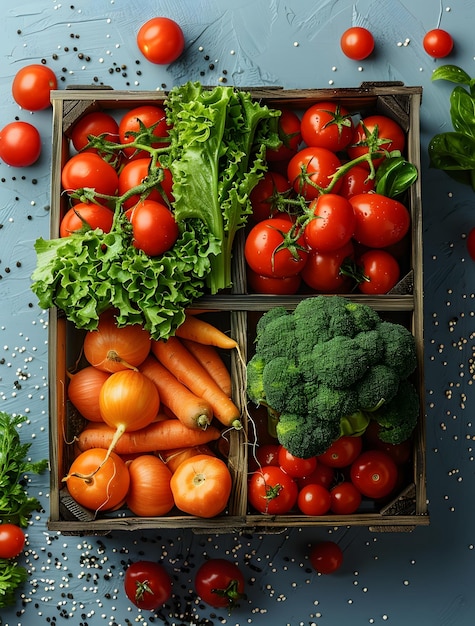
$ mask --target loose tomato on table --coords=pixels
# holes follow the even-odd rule
[[[453,38],[445,29],[435,28],[426,33],[423,38],[423,47],[426,53],[434,58],[442,58],[448,56],[452,51],[454,44]]]
[[[366,294],[387,294],[397,283],[400,276],[400,269],[399,264],[395,257],[385,250],[377,249],[367,251],[360,256],[358,260],[358,265],[364,278],[358,285],[359,292]]]
[[[372,160],[376,169],[382,161],[386,152],[397,151],[403,152],[406,144],[406,139],[404,131],[398,123],[388,116],[378,114],[363,118],[355,126],[353,137],[347,149],[348,156],[352,160],[364,155],[368,154],[370,147],[375,153],[381,156]],[[369,166],[365,163],[365,167]]]
[[[280,278],[260,275],[249,268],[247,268],[247,283],[253,292],[263,294],[286,295],[292,295],[297,293],[302,282],[299,274],[297,274]]]
[[[9,523],[2,523],[0,526],[0,559],[11,559],[17,557],[23,550],[25,542],[25,535],[23,530],[17,525]]]
[[[131,208],[127,210],[126,215],[132,224],[133,240],[133,245],[144,252],[149,256],[159,256],[174,246],[179,234],[179,229],[172,212],[164,204],[151,200],[147,199],[139,202]]]
[[[363,27],[353,26],[344,31],[340,39],[340,45],[343,52],[347,57],[353,60],[362,60],[368,57],[373,52],[375,44],[373,35],[369,30]]]
[[[271,465],[260,468],[253,473],[250,478],[248,488],[248,498],[250,503],[255,509],[261,513],[272,515],[278,515],[287,513],[294,507],[297,501],[298,493],[298,489],[296,481],[279,467]]]
[[[332,178],[341,165],[341,161],[335,153],[325,148],[315,147],[306,147],[297,152],[290,160],[287,167],[287,176],[295,192],[300,194],[307,200],[311,200],[318,197],[322,192],[322,190],[326,190],[332,182]],[[338,193],[341,186],[341,179],[338,180],[330,190],[334,193]]]
[[[321,516],[326,514],[330,510],[331,504],[331,496],[329,490],[318,484],[309,484],[302,487],[299,491],[297,502],[298,509],[305,515],[314,516]]]
[[[331,499],[331,512],[337,515],[350,515],[356,512],[361,504],[362,500],[362,495],[358,488],[350,481],[343,481],[334,486],[330,491]]]
[[[83,152],[73,155],[65,164],[61,173],[61,180],[63,189],[68,192],[74,192],[80,189],[87,188],[93,189],[99,194],[110,196],[114,196],[118,188],[118,175],[113,166],[94,152]]]
[[[51,91],[57,89],[57,79],[55,74],[52,69],[45,65],[39,64],[31,64],[20,69],[16,74],[12,82],[12,94],[15,101],[20,107],[29,111],[38,111],[51,107]]]
[[[293,110],[286,108],[281,108],[281,114],[278,119],[278,134],[282,142],[279,148],[275,149],[267,149],[266,154],[266,159],[270,162],[287,161],[295,155],[302,140],[301,131],[301,121],[299,117]]]
[[[195,589],[202,601],[216,608],[227,608],[229,612],[239,606],[240,600],[245,599],[245,581],[243,573],[236,564],[226,559],[220,558],[212,558],[203,563],[198,569],[195,575],[194,583]]]
[[[343,436],[338,439],[322,454],[317,457],[319,463],[335,468],[343,468],[349,466],[360,454],[363,446],[362,437],[360,436]]]
[[[122,196],[128,191],[142,184],[149,175],[152,162],[150,158],[145,157],[131,160],[125,163],[119,174],[118,189],[118,195]],[[163,203],[167,200],[172,203],[173,199],[172,187],[173,187],[172,175],[169,169],[163,168],[163,180],[159,183],[161,187],[153,187],[148,191],[147,199]],[[130,208],[140,200],[140,194],[135,194],[128,197],[123,203],[123,207],[126,209]],[[156,168],[160,168],[159,163]]]
[[[306,224],[304,231],[305,241],[310,248],[323,252],[333,251],[342,247],[350,241],[353,235],[355,227],[355,215],[352,206],[348,200],[337,194],[330,193],[321,195],[310,203],[309,208],[313,213],[315,217]]]
[[[475,227],[474,227],[469,230],[466,240],[466,244],[467,250],[471,259],[475,261]]]
[[[66,237],[75,232],[87,229],[101,229],[104,233],[108,233],[112,227],[113,219],[113,213],[109,208],[93,203],[78,203],[69,209],[61,220],[60,227],[60,237]]]
[[[342,269],[346,261],[354,259],[354,246],[351,241],[337,250],[323,252],[316,250],[310,251],[307,261],[301,272],[302,279],[307,286],[320,293],[345,293],[351,291],[353,284],[352,279],[342,273]]]
[[[286,196],[291,188],[289,181],[280,173],[271,171],[267,171],[255,186],[251,192],[249,197],[252,207],[252,219],[257,222],[273,217],[278,214],[279,198]]]
[[[339,103],[331,101],[323,101],[315,104],[306,109],[302,117],[301,124],[302,139],[308,146],[312,146],[325,148],[333,152],[338,152],[344,150],[349,144],[352,138],[354,129],[352,117],[348,110]]]
[[[0,130],[0,160],[9,165],[15,167],[26,167],[32,165],[39,159],[41,152],[41,137],[39,132],[36,127],[27,122],[19,121],[15,121],[7,124]]]
[[[121,144],[126,144],[131,143],[136,139],[137,135],[149,128],[152,135],[157,138],[156,141],[151,141],[151,148],[165,147],[169,143],[168,138],[169,126],[166,117],[166,113],[163,107],[156,105],[143,105],[134,108],[126,112],[119,121],[119,140]],[[149,157],[150,153],[146,150],[137,150],[133,147],[124,147],[123,152],[129,158],[140,158]]]
[[[141,560],[132,563],[127,567],[124,578],[124,589],[128,598],[133,604],[139,608],[152,611],[158,609],[170,599],[172,592],[172,581],[166,569],[159,563],[153,561]]]
[[[259,275],[275,278],[283,278],[298,274],[305,265],[307,258],[303,234],[294,241],[291,236],[294,223],[288,217],[276,217],[259,222],[251,229],[246,238],[244,249],[245,259],[251,269]]]
[[[401,241],[409,231],[411,220],[410,214],[405,205],[396,200],[377,193],[362,193],[348,199],[353,208],[355,219],[354,239],[361,244],[373,248],[385,248]]]
[[[350,474],[352,482],[359,491],[366,497],[377,499],[384,498],[392,492],[397,484],[398,476],[398,471],[396,463],[389,455],[382,451],[378,450],[367,450],[360,455],[352,464]]]
[[[343,560],[343,552],[339,545],[332,541],[322,541],[313,546],[310,552],[310,560],[312,565],[316,571],[322,574],[330,574],[338,570],[342,566]]]
[[[169,64],[179,58],[183,51],[185,46],[185,40],[183,31],[179,24],[170,18],[164,17],[154,17],[143,24],[140,28],[137,34],[137,44],[139,49],[146,59],[155,64]]]

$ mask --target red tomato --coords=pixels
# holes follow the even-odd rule
[[[311,549],[310,558],[312,565],[316,571],[322,574],[330,574],[338,570],[341,566],[343,562],[343,553],[340,547],[335,542],[329,541],[324,541],[319,543],[318,543]]]
[[[308,255],[307,262],[301,272],[302,279],[308,287],[320,293],[345,293],[351,291],[352,285],[352,280],[341,273],[341,268],[346,259],[353,259],[354,255],[354,247],[351,241],[344,246],[337,250],[327,252],[311,251]]]
[[[355,195],[349,200],[353,208],[356,220],[354,234],[354,239],[360,243],[371,248],[385,248],[401,241],[409,230],[411,220],[409,210],[400,202],[377,193],[365,194]]]
[[[353,60],[362,60],[368,57],[373,52],[375,44],[373,35],[370,31],[362,27],[355,26],[347,29],[342,35],[340,41],[341,48],[344,54],[349,58]]]
[[[373,190],[375,185],[374,179],[370,179],[368,169],[360,165],[354,165],[347,173],[342,176],[342,183],[339,194],[348,199],[353,196],[362,193],[367,193]]]
[[[169,126],[166,119],[166,113],[163,107],[156,105],[142,105],[126,112],[119,121],[119,140],[121,144],[133,142],[137,133],[141,132],[141,123],[148,129],[153,128],[152,134],[157,137],[157,141],[152,142],[152,148],[169,145],[167,139],[168,136]],[[145,150],[136,150],[132,147],[126,147],[123,151],[128,158],[139,158],[148,157],[151,155]]]
[[[17,557],[22,552],[25,542],[25,535],[22,529],[17,525],[9,523],[0,523],[0,559],[11,559]]]
[[[16,74],[12,83],[12,94],[15,101],[20,107],[29,111],[36,111],[45,109],[51,106],[50,92],[57,88],[57,79],[55,74],[49,67],[39,64],[33,64],[21,68]]]
[[[326,148],[312,147],[306,147],[295,154],[288,163],[287,172],[288,179],[296,192],[300,194],[307,200],[311,200],[319,196],[321,192],[327,188],[331,182],[333,176],[337,170],[342,165],[336,154]],[[338,193],[341,186],[341,180],[340,178],[332,189],[332,193]]]
[[[126,570],[124,578],[124,586],[125,592],[129,600],[136,606],[142,609],[152,611],[158,609],[171,597],[172,591],[172,584],[170,576],[161,564],[151,561],[142,560],[132,563]]]
[[[256,450],[256,459],[259,465],[262,466],[273,465],[278,466],[279,464],[278,455],[279,457],[279,451],[281,446],[278,444],[266,444],[262,445],[259,445]]]
[[[290,109],[283,108],[278,119],[278,133],[282,143],[279,148],[274,150],[270,149],[266,150],[266,159],[271,162],[280,161],[288,161],[295,154],[302,139],[301,134],[301,121],[297,114]]]
[[[116,170],[107,162],[94,152],[83,152],[72,156],[64,165],[61,175],[61,180],[64,191],[72,192],[84,188],[92,188],[98,193],[110,196],[114,196],[118,187],[118,176]]]
[[[221,558],[212,558],[202,564],[198,569],[195,575],[195,589],[202,601],[216,608],[228,608],[228,612],[239,606],[239,601],[245,598],[245,582],[243,573],[235,563]]]
[[[305,515],[318,516],[325,515],[330,510],[331,502],[331,496],[329,491],[321,485],[317,484],[309,484],[302,487],[299,492],[297,501],[297,505],[300,511]]]
[[[0,159],[8,165],[15,167],[25,167],[34,164],[38,159],[41,153],[41,137],[36,127],[29,123],[21,121],[16,121],[8,124],[0,130]]]
[[[469,231],[469,232],[467,236],[466,243],[467,249],[469,254],[471,258],[475,261],[475,227]]]
[[[382,115],[372,115],[363,119],[356,125],[351,143],[347,149],[348,156],[352,160],[368,153],[370,144],[374,151],[384,156],[385,151],[393,151],[397,150],[402,153],[405,147],[406,141],[405,133],[400,125],[389,117]],[[372,160],[376,168],[382,162],[382,158],[377,158]]]
[[[106,207],[92,203],[78,203],[67,211],[60,224],[60,237],[65,237],[70,235],[74,232],[84,229],[94,229],[98,228],[106,233],[110,231],[113,221],[113,212]]]
[[[362,453],[352,464],[350,474],[352,482],[363,495],[375,499],[383,498],[391,493],[397,484],[398,474],[397,466],[393,459],[383,451],[377,450],[369,450]]]
[[[355,226],[355,217],[352,205],[348,200],[337,194],[330,193],[321,195],[310,203],[309,209],[313,211],[315,218],[310,221],[306,226],[304,232],[305,240],[308,246],[315,250],[326,252],[339,249],[348,243],[352,238]]]
[[[364,438],[368,448],[381,450],[390,456],[394,460],[397,465],[403,465],[409,461],[411,457],[413,447],[412,438],[398,444],[392,444],[384,442],[379,438],[378,434],[380,427],[376,421],[372,420],[365,431]]]
[[[267,219],[274,216],[278,213],[278,205],[279,197],[283,194],[288,194],[291,187],[289,182],[282,174],[275,172],[267,171],[255,186],[251,192],[249,197],[252,207],[252,219],[257,222]]]
[[[297,482],[300,489],[307,485],[312,484],[317,484],[329,489],[332,485],[334,481],[335,477],[335,473],[334,469],[328,466],[318,463],[317,459],[317,465],[314,471],[310,474],[306,476],[299,478]]]
[[[175,243],[179,234],[179,229],[172,212],[164,204],[146,199],[138,203],[126,212],[126,214],[132,225],[133,239],[133,245],[138,249],[142,250],[149,256],[157,256],[169,250]]]
[[[330,492],[331,496],[331,511],[337,515],[350,515],[357,511],[361,503],[362,499],[361,493],[352,482],[347,481],[343,481],[332,488]]]
[[[333,152],[338,152],[345,149],[349,144],[352,138],[354,129],[351,114],[340,103],[329,101],[319,102],[311,106],[304,112],[301,122],[301,128],[302,138],[308,146],[312,146],[325,148]]]
[[[275,515],[284,514],[290,511],[296,504],[298,495],[298,489],[296,481],[279,467],[271,465],[260,468],[256,472],[252,474],[249,483],[248,496],[250,504],[259,512],[271,515]]]
[[[104,135],[104,139],[111,142],[118,141],[118,123],[111,115],[102,111],[93,111],[80,118],[73,126],[71,132],[71,140],[74,147],[77,151],[84,149],[89,142],[91,136],[96,137]]]
[[[121,196],[128,191],[141,184],[148,175],[151,162],[151,158],[146,157],[142,158],[137,158],[127,162],[119,173],[118,186],[118,194]],[[164,168],[163,173],[163,181],[160,183],[163,189],[152,188],[149,193],[147,199],[163,203],[165,202],[161,192],[165,194],[166,198],[171,202],[173,201],[172,186],[173,188],[172,176],[170,170]],[[123,203],[123,207],[127,209],[136,204],[140,198],[140,194],[134,194],[126,199]]]
[[[247,270],[247,282],[252,291],[256,293],[282,295],[293,295],[299,290],[301,283],[301,278],[299,274],[280,278],[264,276],[258,274],[249,268]]]
[[[348,466],[360,455],[362,448],[362,437],[358,436],[342,436],[333,443],[323,454],[318,456],[318,462],[334,468],[343,468]]]
[[[307,252],[302,249],[305,245],[303,234],[299,237],[297,241],[286,245],[286,237],[292,229],[293,223],[288,218],[277,217],[259,222],[250,230],[245,242],[244,253],[246,261],[251,269],[259,275],[275,278],[283,278],[298,274],[305,265],[307,258]]]
[[[315,469],[317,465],[317,461],[316,457],[312,457],[304,459],[297,457],[292,454],[281,445],[278,454],[278,461],[279,465],[286,473],[294,478],[302,477],[312,473]]]
[[[137,34],[137,43],[138,47],[147,60],[156,64],[169,64],[179,58],[183,51],[185,46],[185,40],[183,32],[178,23],[173,20],[166,17],[156,17],[149,20],[141,26]]]
[[[399,265],[395,257],[387,251],[377,249],[367,251],[360,256],[358,263],[362,272],[367,279],[358,284],[359,291],[365,294],[387,294],[397,283],[400,276],[400,270]]]
[[[454,43],[452,36],[446,31],[439,28],[435,28],[426,33],[423,39],[423,47],[426,53],[434,58],[442,58],[448,56],[452,51]]]

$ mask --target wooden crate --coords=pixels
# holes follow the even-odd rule
[[[164,517],[135,517],[124,511],[97,517],[83,509],[70,498],[60,479],[65,476],[73,454],[72,440],[82,426],[67,400],[67,371],[77,363],[83,335],[55,309],[50,310],[49,335],[50,436],[51,482],[49,528],[67,534],[105,534],[112,531],[160,528],[190,528],[197,532],[226,533],[240,531],[278,532],[286,527],[323,526],[364,526],[376,531],[412,531],[416,526],[429,524],[426,496],[424,375],[423,368],[424,343],[423,332],[423,276],[421,183],[419,179],[409,190],[405,202],[411,213],[412,224],[408,242],[407,266],[403,277],[391,293],[383,296],[347,295],[353,300],[367,303],[383,316],[406,325],[415,336],[418,362],[415,378],[420,397],[420,418],[415,434],[411,476],[397,498],[379,510],[370,504],[354,515],[305,516],[297,513],[280,516],[258,515],[247,506],[248,455],[253,431],[247,419],[247,399],[245,389],[245,368],[236,354],[231,355],[229,362],[233,381],[233,397],[243,414],[244,430],[229,433],[229,466],[233,479],[233,491],[227,510],[217,518],[203,519],[174,512]],[[364,115],[382,113],[395,119],[407,133],[406,158],[420,169],[419,113],[422,91],[421,87],[407,87],[399,83],[366,83],[357,88],[288,90],[277,88],[248,89],[254,97],[272,107],[290,107],[300,113],[316,101],[329,100],[337,101],[354,113]],[[52,92],[53,116],[53,150],[51,218],[51,238],[58,237],[60,221],[65,209],[60,180],[61,168],[69,155],[71,126],[83,115],[94,110],[122,113],[127,109],[144,104],[161,104],[166,98],[166,92],[117,91],[87,87]],[[292,310],[302,298],[315,294],[303,293],[293,296],[271,296],[248,293],[243,249],[244,232],[240,231],[236,239],[233,264],[233,287],[230,292],[201,298],[198,304],[201,309],[220,312],[214,319],[239,342],[245,359],[252,355],[255,317],[277,305],[283,305]],[[248,406],[252,419],[257,419],[257,431],[262,427],[258,413]]]

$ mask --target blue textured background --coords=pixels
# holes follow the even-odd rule
[[[33,243],[38,236],[48,236],[51,123],[50,110],[31,114],[18,108],[11,96],[11,80],[20,66],[45,60],[61,80],[58,86],[104,84],[120,89],[153,89],[172,86],[190,79],[216,85],[226,69],[227,82],[240,86],[273,85],[298,88],[358,86],[362,81],[393,80],[424,87],[421,120],[424,245],[428,497],[432,525],[409,534],[373,534],[363,528],[297,529],[277,535],[202,536],[175,530],[82,539],[47,532],[45,513],[33,517],[22,562],[30,574],[15,607],[1,612],[1,626],[65,623],[94,626],[225,624],[230,625],[357,626],[390,624],[394,626],[474,626],[475,616],[473,585],[475,568],[474,451],[475,430],[472,420],[474,352],[473,337],[474,264],[466,253],[465,236],[475,224],[474,193],[428,167],[426,148],[430,136],[450,127],[448,109],[449,83],[431,83],[432,69],[445,62],[458,64],[475,76],[473,30],[475,3],[471,0],[457,0],[453,6],[433,0],[233,0],[167,0],[85,0],[63,3],[50,0],[16,0],[3,9],[0,42],[0,126],[16,118],[33,122],[43,134],[43,154],[37,165],[21,170],[0,165],[0,410],[29,416],[22,432],[35,458],[47,456],[47,315],[38,309],[28,284],[35,262]],[[233,558],[243,566],[248,584],[248,601],[231,616],[196,603],[191,592],[193,573],[205,554]],[[122,588],[125,562],[143,557],[162,559],[175,578],[173,603],[157,617],[136,609],[125,598]],[[168,67],[153,66],[137,50],[135,36],[140,25],[155,15],[170,16],[181,24],[188,44],[183,58]],[[308,544],[327,537],[339,542],[344,551],[344,567],[334,576],[318,576],[308,564]],[[376,37],[376,50],[370,58],[360,63],[345,58],[339,48],[340,34],[351,25],[365,25]],[[451,33],[456,43],[453,53],[446,60],[434,61],[421,48],[425,32],[439,25]],[[28,488],[48,507],[48,475],[32,478]]]

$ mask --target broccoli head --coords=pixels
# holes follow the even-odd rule
[[[327,450],[330,446],[340,435],[340,430],[339,423],[330,421],[319,421],[315,419],[303,419],[301,415],[286,413],[280,415],[276,428],[276,432],[279,442],[292,454],[301,458],[309,458],[321,454]]]
[[[397,393],[389,402],[385,403],[376,411],[370,414],[372,418],[378,423],[380,427],[378,433],[379,438],[386,443],[394,444],[398,444],[410,438],[417,424],[420,410],[419,395],[413,384],[409,380],[405,379],[400,382]]]

